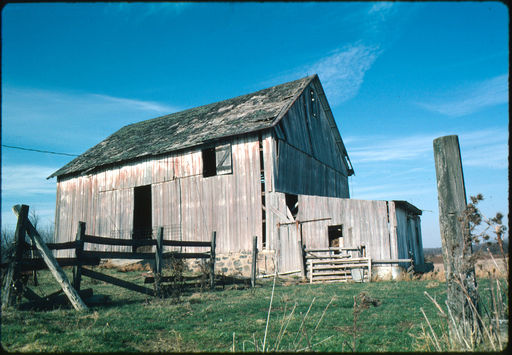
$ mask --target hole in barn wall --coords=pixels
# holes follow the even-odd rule
[[[152,239],[152,206],[151,185],[145,185],[145,186],[134,187],[134,203],[133,226],[132,239]],[[150,246],[144,246],[142,247],[133,247],[133,251],[138,252],[150,252],[152,247]]]
[[[216,169],[216,159],[215,148],[213,147],[211,148],[207,148],[202,150],[203,172],[203,177],[207,177],[214,176],[217,174]]]
[[[286,204],[292,215],[295,220],[299,210],[298,201],[298,196],[295,194],[289,194],[285,193],[285,196]]]
[[[341,238],[343,237],[343,226],[341,225],[331,225],[333,226],[328,226],[328,237],[329,247],[332,248],[338,248],[343,246],[343,243]],[[336,251],[334,253],[339,255],[340,251]]]

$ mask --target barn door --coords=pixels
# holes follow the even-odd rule
[[[151,185],[144,185],[146,186],[134,187],[134,205],[133,224],[132,239],[152,239],[152,210],[151,189]],[[150,246],[146,246],[144,247],[134,247],[134,251],[143,252],[150,252],[152,247]]]
[[[298,224],[287,224],[283,225],[280,225],[278,231],[277,249],[278,257],[278,272],[284,272],[301,270],[301,259],[302,257],[299,249],[300,231],[301,226]]]

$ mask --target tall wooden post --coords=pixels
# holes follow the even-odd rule
[[[214,290],[215,282],[215,260],[216,254],[215,256],[216,242],[216,231],[213,231],[212,234],[211,244],[210,263],[210,288]]]
[[[74,274],[73,282],[73,286],[76,291],[80,291],[81,282],[82,268],[81,262],[82,254],[84,247],[84,239],[86,227],[86,222],[79,221],[76,237],[75,255],[77,262],[76,268]]]
[[[253,240],[252,259],[251,278],[251,285],[254,289],[255,286],[256,276],[257,270],[256,272],[257,264],[257,252],[258,254],[257,245],[257,236],[253,236]]]
[[[477,287],[474,264],[471,260],[472,252],[472,241],[466,227],[468,222],[464,217],[464,212],[467,206],[459,143],[456,135],[439,137],[433,141],[437,183],[439,208],[439,219],[445,272],[447,284],[447,301],[457,324],[461,324],[464,334],[473,331],[478,331],[479,327],[475,328],[477,316],[473,309],[479,310]],[[455,329],[449,329],[453,333]]]
[[[10,262],[9,269],[6,276],[2,297],[2,306],[7,307],[13,305],[16,297],[15,291],[19,290],[21,286],[20,281],[20,264],[24,251],[26,230],[27,226],[29,206],[25,205],[20,206],[14,238],[15,247],[14,252],[14,260]]]

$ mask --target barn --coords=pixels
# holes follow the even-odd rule
[[[364,245],[373,259],[382,261],[413,256],[416,264],[423,264],[420,221],[421,210],[404,201],[367,201],[349,199],[348,176],[355,174],[318,76],[313,75],[245,95],[125,126],[52,174],[49,178],[57,177],[57,190],[55,222],[55,242],[74,240],[79,220],[86,222],[88,234],[120,238],[151,238],[159,227],[164,227],[164,239],[209,241],[212,230],[217,232],[217,258],[223,271],[247,273],[253,235],[258,237],[259,265],[263,272],[271,270],[277,261],[281,272],[300,269],[300,243],[312,247],[326,247],[335,240],[344,245]],[[125,246],[107,246],[113,251],[124,251]]]

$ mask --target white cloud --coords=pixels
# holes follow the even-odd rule
[[[394,4],[393,2],[386,2],[382,1],[384,2],[378,2],[373,5],[369,10],[368,13],[371,14],[376,13],[383,12],[387,13],[388,12],[393,8]]]
[[[302,69],[301,72],[317,73],[321,80],[330,102],[336,104],[346,101],[356,96],[363,82],[365,74],[371,67],[381,52],[377,46],[369,46],[358,44],[356,45],[351,45],[335,51],[326,57],[321,59],[315,63]]]
[[[433,160],[433,139],[454,133],[438,132],[404,137],[382,136],[349,137],[344,141],[350,141],[349,156],[355,168],[361,164],[372,164],[386,162],[407,161],[423,159]],[[499,169],[508,168],[508,134],[506,129],[490,128],[483,130],[462,132],[458,133],[463,165],[467,166]]]
[[[154,17],[155,15],[168,16],[181,14],[184,10],[190,6],[191,4],[187,2],[161,2],[157,3],[125,3],[109,4],[105,9],[106,12],[114,13],[118,13],[127,17],[128,20],[134,20],[139,22],[149,17]]]
[[[5,144],[20,145],[14,144],[23,140],[25,146],[39,147],[46,150],[65,151],[71,153],[79,153],[112,133],[127,124],[179,111],[177,107],[157,102],[93,93],[69,92],[23,88],[7,87],[3,87],[2,108],[2,139]]]
[[[106,95],[92,94],[88,94],[93,98],[97,98],[98,100],[97,104],[100,105],[112,103],[114,104],[123,106],[123,108],[130,108],[138,110],[149,111],[160,113],[168,113],[175,112],[177,108],[151,101],[146,101],[115,97]]]
[[[2,197],[23,197],[33,195],[42,195],[55,194],[56,188],[55,181],[45,179],[59,168],[36,165],[26,165],[6,165],[2,166],[2,180],[1,185]]]
[[[416,159],[428,152],[432,151],[432,141],[435,135],[413,135],[415,136],[403,137],[376,136],[361,138],[358,143],[355,139],[349,151],[350,158],[353,164],[362,163],[372,163],[379,162]]]
[[[430,111],[441,113],[448,116],[458,117],[470,114],[478,111],[487,107],[508,103],[508,75],[504,74],[472,85],[467,88],[463,88],[458,90],[453,93],[446,93],[442,96],[447,99],[438,99],[432,102],[422,102],[416,104]]]

